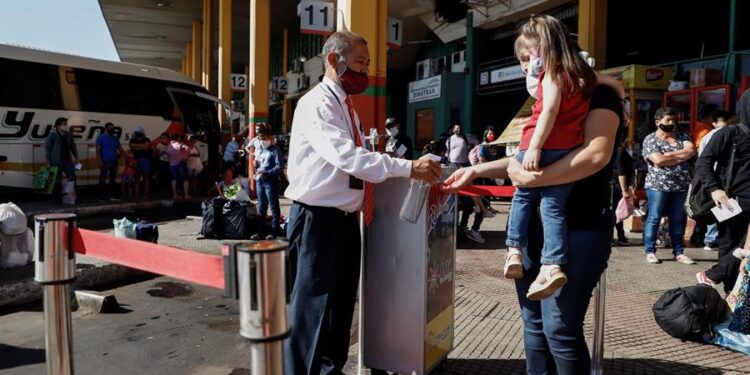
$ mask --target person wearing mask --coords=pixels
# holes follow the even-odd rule
[[[446,146],[446,153],[448,164],[458,167],[465,167],[470,165],[468,156],[469,150],[469,144],[466,137],[462,132],[460,124],[455,124],[452,128],[452,135],[447,140],[445,144]]]
[[[718,110],[718,106],[714,104],[706,104],[701,107],[699,114],[699,119],[692,130],[691,134],[693,143],[697,146],[701,144],[703,138],[710,132],[715,128],[712,124],[713,118],[713,113]]]
[[[141,182],[143,186],[143,199],[148,199],[150,190],[150,183],[151,161],[152,154],[151,147],[151,140],[145,136],[145,132],[143,126],[138,126],[134,131],[131,139],[129,143],[130,148],[134,155],[138,163],[135,179],[135,200],[140,200]]]
[[[442,172],[439,164],[429,160],[409,160],[393,158],[388,155],[370,151],[365,148],[364,137],[351,96],[362,93],[368,87],[369,54],[367,43],[362,36],[348,31],[338,31],[328,37],[322,50],[325,66],[325,76],[322,82],[310,90],[299,100],[293,119],[288,160],[289,185],[284,195],[293,200],[286,229],[289,242],[290,279],[292,287],[289,309],[290,323],[294,327],[289,338],[284,341],[285,374],[341,374],[348,357],[350,331],[358,287],[360,264],[360,235],[357,211],[362,210],[365,226],[372,221],[372,185],[393,177],[409,177],[435,184]]]
[[[169,156],[166,152],[169,146],[170,140],[170,136],[166,133],[162,133],[159,139],[159,143],[155,146],[158,157],[157,162],[157,172],[158,174],[157,183],[159,191],[166,197],[170,190],[171,176]]]
[[[222,175],[226,176],[227,172],[231,171],[233,178],[237,176],[236,165],[238,158],[238,153],[242,139],[241,136],[235,136],[228,142],[224,150],[223,157],[223,162]]]
[[[696,275],[698,282],[713,286],[720,283],[724,283],[724,289],[727,294],[731,291],[737,276],[739,260],[732,255],[734,249],[741,245],[742,237],[746,235],[750,217],[750,90],[746,90],[739,100],[738,111],[740,123],[717,130],[706,145],[696,163],[696,171],[704,186],[711,194],[712,199],[718,207],[728,207],[730,198],[736,199],[742,211],[737,215],[717,224],[719,235],[718,262],[709,269]],[[728,171],[733,147],[734,151],[732,170]],[[729,187],[725,183],[728,173],[732,176]]]
[[[413,151],[411,139],[401,130],[401,126],[397,119],[393,118],[388,118],[386,121],[386,132],[388,136],[385,147],[385,151],[388,155],[409,160],[413,159]]]
[[[732,116],[728,111],[722,110],[716,110],[713,114],[712,119],[713,129],[703,137],[699,144],[698,151],[698,156],[700,156],[705,149],[712,136],[716,133],[716,131],[726,126],[729,120]],[[714,251],[718,250],[718,225],[714,223],[706,226],[706,230],[704,238],[704,250],[709,251]]]
[[[73,138],[70,134],[67,118],[60,117],[55,120],[54,128],[46,138],[44,147],[45,149],[45,161],[47,167],[57,167],[59,172],[65,175],[67,181],[72,182],[76,181],[75,167],[78,162],[78,152]],[[55,182],[55,199],[62,203],[62,191],[59,183]]]
[[[687,216],[684,206],[689,185],[689,161],[697,154],[688,134],[676,130],[676,113],[669,107],[657,109],[655,116],[657,130],[644,138],[642,149],[642,157],[647,161],[648,167],[645,184],[648,202],[648,212],[644,228],[644,240],[646,259],[648,263],[657,264],[661,262],[656,255],[656,240],[661,218],[667,216],[669,223],[669,232],[675,260],[684,264],[696,264],[693,260],[684,254],[683,239]]]
[[[189,192],[189,181],[187,177],[188,173],[187,170],[186,161],[189,151],[189,147],[180,141],[180,135],[175,133],[171,135],[171,140],[166,152],[169,157],[170,163],[171,179],[172,177],[171,185],[172,189],[173,199],[176,200],[180,198],[177,191],[178,183],[182,182],[184,197],[186,199],[191,199],[192,197]]]
[[[193,194],[198,195],[198,177],[203,170],[203,164],[198,146],[199,136],[192,134],[188,136],[188,156],[186,162],[187,178]]]
[[[273,135],[269,128],[263,128],[257,137],[260,144],[255,162],[255,172],[254,177],[257,189],[259,218],[258,223],[258,233],[252,236],[250,240],[273,239],[275,236],[282,235],[280,225],[281,216],[279,203],[280,183],[280,176],[283,172],[284,168],[283,157],[280,150],[273,142]],[[266,227],[266,214],[270,206],[272,216],[271,227],[269,231]]]
[[[108,121],[105,125],[105,132],[98,135],[95,142],[97,162],[100,170],[99,177],[99,188],[100,200],[106,200],[109,193],[109,199],[113,199],[117,185],[116,181],[117,175],[119,158],[125,154],[119,140],[119,135],[115,135],[115,125]],[[105,185],[106,177],[109,176],[109,186]]]
[[[614,219],[609,185],[612,175],[612,160],[618,132],[624,126],[621,102],[625,94],[620,82],[600,75],[598,85],[593,94],[585,124],[583,143],[557,162],[542,168],[542,173],[526,172],[518,161],[511,157],[460,169],[444,182],[446,192],[456,192],[478,177],[493,178],[512,178],[515,185],[536,187],[575,183],[567,202],[566,219],[568,223],[567,241],[570,245],[569,258],[565,271],[568,276],[568,282],[555,297],[539,301],[531,301],[526,297],[530,284],[534,281],[541,266],[541,250],[545,240],[537,213],[530,228],[528,258],[524,260],[524,277],[515,282],[523,328],[526,372],[532,375],[549,374],[572,375],[591,373],[591,360],[584,333],[584,324],[592,293],[607,265],[610,254]],[[527,61],[521,61],[522,69],[526,72]]]
[[[626,138],[617,146],[614,165],[614,176],[612,182],[612,201],[615,206],[622,198],[629,199],[633,198],[634,186],[634,167],[635,161],[633,157],[633,149]],[[624,224],[622,221],[615,224],[616,231],[617,235],[616,244],[620,246],[628,245],[629,243],[624,230]]]

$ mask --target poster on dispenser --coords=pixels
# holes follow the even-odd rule
[[[427,239],[428,243],[427,264],[427,294],[425,352],[425,369],[433,368],[452,348],[453,343],[454,299],[454,290],[456,207],[456,195],[442,193],[436,185],[430,191],[428,201]]]

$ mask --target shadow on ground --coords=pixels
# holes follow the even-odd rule
[[[7,345],[0,343],[0,370],[9,369],[20,366],[45,362],[45,349],[34,349],[24,348]]]
[[[637,359],[609,359],[604,361],[604,373],[608,375],[615,374],[637,374],[642,375],[687,374],[718,375],[732,370],[720,368],[714,368],[676,362],[657,359]],[[460,375],[521,374],[525,374],[525,360],[478,359],[450,359],[439,367],[432,373],[436,375]]]

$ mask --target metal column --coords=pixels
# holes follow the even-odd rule
[[[604,335],[605,323],[606,275],[606,268],[601,275],[599,283],[594,292],[594,311],[593,340],[591,360],[591,375],[599,375],[603,374]]]
[[[35,281],[43,285],[44,293],[43,301],[44,311],[46,351],[47,375],[73,375],[71,312],[70,301],[70,284],[75,280],[76,270],[75,254],[72,249],[72,232],[76,225],[76,214],[50,214],[35,216]]]

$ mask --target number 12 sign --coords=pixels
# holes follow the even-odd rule
[[[334,20],[335,10],[335,6],[332,2],[314,1],[307,1],[305,0],[301,2],[300,11],[300,29],[302,33],[310,34],[327,35],[333,33],[335,29]]]

